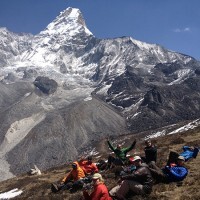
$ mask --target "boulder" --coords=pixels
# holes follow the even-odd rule
[[[43,93],[47,94],[51,94],[55,92],[57,89],[58,85],[56,81],[52,79],[50,79],[47,77],[38,76],[35,80],[34,83],[35,86],[40,89]]]

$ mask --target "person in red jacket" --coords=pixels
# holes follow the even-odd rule
[[[83,170],[86,176],[87,175],[91,175],[98,172],[98,169],[95,163],[92,162],[92,156],[88,156],[87,161],[83,161],[80,163],[79,164],[80,166]]]
[[[109,195],[109,193],[107,187],[105,185],[102,177],[101,174],[97,173],[95,173],[92,178],[93,184],[93,192],[89,195],[88,191],[85,188],[83,191],[83,195],[85,200],[112,200],[112,199]]]

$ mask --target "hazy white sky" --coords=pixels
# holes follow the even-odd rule
[[[17,32],[23,32],[36,34],[43,30],[59,13],[68,7],[74,7],[80,9],[86,22],[88,29],[98,38],[111,38],[125,36],[130,36],[135,39],[150,43],[157,43],[171,50],[192,56],[200,61],[200,0],[117,0],[0,0],[0,27],[7,27],[10,31]]]

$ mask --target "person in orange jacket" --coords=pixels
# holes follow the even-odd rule
[[[107,187],[105,185],[102,177],[101,174],[97,173],[95,173],[92,178],[93,184],[93,192],[89,195],[88,191],[84,188],[83,192],[84,200],[112,200],[112,199],[109,194]]]
[[[63,178],[61,182],[63,183],[70,182],[68,181],[73,180],[74,182],[79,180],[80,179],[84,178],[85,176],[85,174],[83,170],[79,165],[78,162],[73,162],[72,165],[72,170]]]
[[[63,178],[59,184],[53,183],[51,188],[53,192],[56,192],[62,189],[69,189],[71,192],[72,190],[74,191],[78,189],[82,188],[83,184],[84,184],[83,179],[84,177],[85,179],[85,174],[81,167],[79,166],[78,162],[73,162],[72,165],[72,170]]]
[[[91,175],[98,172],[98,168],[95,163],[92,162],[92,156],[88,156],[87,161],[82,161],[79,163],[81,168],[82,168],[85,173],[85,175]]]

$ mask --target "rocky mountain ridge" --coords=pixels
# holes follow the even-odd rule
[[[0,173],[8,175],[24,172],[34,164],[43,169],[59,164],[76,157],[81,148],[95,140],[100,140],[110,135],[121,135],[130,132],[134,134],[143,131],[151,130],[179,122],[199,118],[200,93],[200,63],[190,56],[168,50],[156,44],[148,44],[129,37],[125,37],[110,39],[98,39],[88,30],[81,12],[75,8],[66,8],[59,16],[37,35],[23,34],[15,34],[4,28],[0,28],[0,128],[0,156],[1,162]]]

